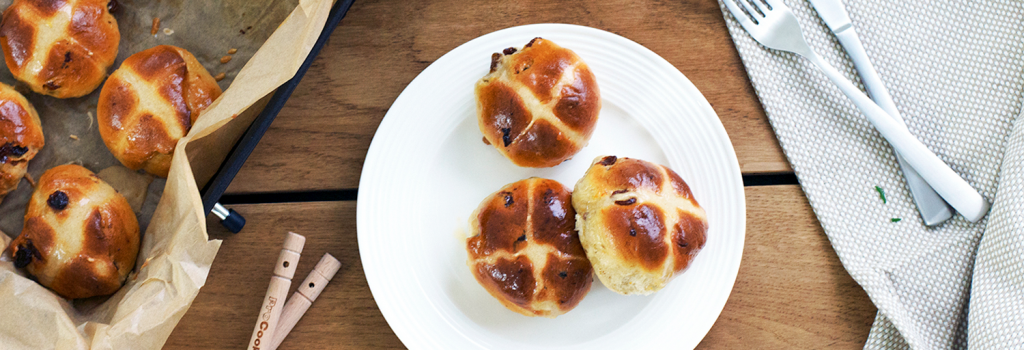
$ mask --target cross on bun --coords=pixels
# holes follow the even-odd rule
[[[142,169],[151,174],[165,178],[169,171],[170,163],[177,141],[188,133],[200,113],[220,95],[222,91],[208,71],[187,50],[163,44],[140,52],[128,57],[109,78],[101,90],[97,110],[97,118],[101,137],[112,154],[125,166],[134,170]]]
[[[705,244],[707,231],[707,216],[694,198],[687,184],[672,169],[642,160],[607,156],[596,158],[582,179],[577,182],[572,197],[572,202],[577,211],[577,226],[581,242],[601,282],[610,289],[621,294],[648,294],[661,290],[675,274],[685,269]]]
[[[600,94],[595,77],[587,65],[575,53],[552,42],[538,37],[532,40],[523,49],[507,48],[501,53],[493,53],[490,72],[477,82],[475,89],[479,127],[486,143],[493,145],[499,152],[518,166],[539,168],[555,166],[570,158],[587,144],[595,128],[601,107]]]
[[[40,119],[35,109],[23,96],[8,85],[0,83],[0,200],[16,188],[27,171],[28,163],[44,145],[44,139]]]
[[[139,227],[135,216],[126,200],[113,188],[83,167],[69,164],[50,169],[42,175],[28,205],[23,230],[8,248],[16,267],[25,268],[41,284],[68,299],[84,298],[112,294],[118,290],[134,266],[139,248]]]
[[[13,76],[26,84],[35,92],[60,98],[81,97],[95,90],[103,80],[110,66],[114,63],[118,50],[120,36],[115,18],[110,13],[108,7],[109,0],[15,0],[4,12],[0,32],[0,40],[6,64]]]
[[[493,296],[509,309],[527,316],[543,316],[553,318],[574,308],[589,291],[593,280],[591,267],[575,231],[575,213],[571,205],[571,194],[563,185],[551,179],[531,178],[507,185],[484,200],[471,218],[472,237],[467,240],[468,264],[477,281]]]

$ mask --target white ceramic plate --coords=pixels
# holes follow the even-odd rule
[[[408,85],[386,114],[369,148],[360,181],[357,212],[358,240],[364,272],[376,302],[392,329],[407,347],[417,349],[512,349],[535,348],[584,349],[606,348],[615,349],[694,348],[717,319],[731,291],[739,267],[745,236],[745,199],[737,159],[727,135],[715,112],[694,85],[667,61],[637,43],[605,31],[573,25],[541,24],[504,29],[469,41],[436,60]],[[650,296],[621,296],[609,290],[595,278],[593,289],[575,309],[555,319],[525,317],[506,309],[476,282],[466,264],[465,240],[469,217],[483,198],[509,183],[533,176],[556,179],[571,189],[597,155],[632,157],[669,165],[686,181],[709,217],[708,242],[686,272],[671,281],[666,288]],[[491,54],[507,47],[520,47],[538,35],[576,52],[593,70],[601,91],[603,109],[589,145],[569,161],[550,169],[518,168],[482,140],[475,112],[474,83],[488,72]]]

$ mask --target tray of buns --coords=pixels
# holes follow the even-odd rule
[[[108,0],[0,0],[3,16],[0,26],[0,43],[7,68],[0,71],[0,176],[2,251],[0,259],[0,341],[4,348],[159,348],[204,283],[221,241],[208,239],[202,195],[215,201],[231,178],[250,151],[352,2],[325,0],[232,0],[207,2]]]
[[[357,206],[357,225],[360,254],[367,281],[380,310],[402,342],[409,348],[472,348],[487,349],[694,348],[716,321],[731,291],[739,268],[745,234],[745,199],[738,163],[731,143],[717,115],[697,88],[668,61],[630,39],[593,28],[562,24],[536,24],[505,29],[476,38],[448,52],[420,73],[393,103],[374,136],[361,174]]]

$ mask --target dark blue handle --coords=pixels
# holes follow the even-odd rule
[[[246,222],[245,218],[233,209],[228,209],[228,216],[224,218],[221,222],[223,226],[233,233],[238,233],[244,226]]]

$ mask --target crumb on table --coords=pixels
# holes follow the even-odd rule
[[[165,35],[170,35],[174,34],[174,30],[173,30],[169,28],[164,28],[163,31]]]
[[[232,57],[230,56],[223,56],[220,60],[221,63],[224,64],[225,64],[231,61]]]
[[[220,81],[224,79],[226,76],[227,75],[223,72],[220,73],[213,77],[216,81]]]
[[[77,135],[71,134],[70,133],[69,138],[70,138],[74,140],[79,140],[79,137]]]
[[[152,21],[151,34],[151,35],[155,35],[158,33],[159,29],[160,20],[158,17],[154,17]]]
[[[232,48],[228,50],[228,54],[234,55],[232,54],[234,54],[238,51],[237,50],[236,48]]]

